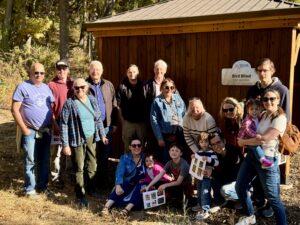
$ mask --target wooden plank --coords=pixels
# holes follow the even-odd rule
[[[128,67],[129,63],[129,50],[128,41],[128,37],[120,37],[120,41],[119,50],[120,57],[119,62],[111,62],[112,64],[119,63],[119,72],[120,70],[119,79],[117,80],[117,84],[119,84],[125,76],[126,75],[126,71]]]
[[[291,18],[256,21],[243,21],[227,23],[220,21],[215,21],[215,23],[194,23],[163,25],[150,27],[144,28],[146,27],[128,27],[106,28],[97,28],[87,31],[93,32],[94,36],[98,37],[115,36],[127,36],[150,35],[155,35],[178,34],[187,33],[210,32],[228,31],[237,30],[242,30],[261,29],[270,28],[293,27],[298,27],[300,18],[299,16],[296,18]]]
[[[137,60],[137,64],[139,68],[140,75],[140,79],[145,80],[146,80],[148,76],[147,71],[147,51],[145,51],[145,47],[147,46],[146,36],[142,36],[138,38],[137,39],[137,56],[138,54]]]
[[[197,84],[198,78],[197,80],[196,67],[196,57],[197,51],[196,47],[197,45],[196,35],[194,34],[187,34],[186,37],[186,59],[185,57],[186,63],[185,71],[186,77],[186,81],[190,84],[185,97],[187,105],[188,103],[188,99],[189,99],[196,96]],[[202,78],[205,74],[200,75]]]
[[[184,99],[184,97],[186,92],[186,85],[182,82],[179,81],[185,81],[185,69],[184,71],[185,65],[185,36],[184,34],[182,35],[176,35],[175,38],[175,72],[170,75],[171,79],[174,80],[175,84],[180,92],[180,93]]]
[[[153,77],[154,75],[154,71],[153,71],[155,60],[156,62],[157,58],[155,54],[156,48],[155,36],[147,36],[146,43],[147,61],[146,69],[147,73],[147,78],[149,79]]]

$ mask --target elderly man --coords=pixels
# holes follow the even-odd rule
[[[64,104],[61,115],[60,128],[63,150],[64,154],[68,155],[72,155],[73,162],[75,167],[76,179],[75,191],[81,207],[88,207],[88,201],[86,198],[85,193],[84,180],[88,181],[86,186],[87,191],[94,192],[94,180],[97,166],[96,161],[96,141],[103,140],[101,141],[105,144],[109,143],[105,135],[103,124],[101,118],[101,113],[98,108],[97,100],[93,96],[87,95],[88,85],[84,79],[79,78],[74,81],[73,87],[74,89],[74,97],[68,99]],[[84,177],[84,170],[86,170],[87,175],[85,180]]]
[[[90,63],[89,76],[87,80],[89,84],[90,89],[90,93],[97,99],[98,106],[101,112],[101,119],[102,119],[106,136],[109,140],[109,144],[105,145],[101,142],[97,142],[96,153],[97,151],[97,164],[98,164],[96,177],[97,187],[102,189],[107,183],[108,158],[112,150],[112,133],[116,132],[118,120],[118,111],[116,98],[115,94],[115,90],[113,84],[109,81],[102,78],[103,71],[103,67],[101,61],[93,61]]]
[[[51,161],[53,164],[52,179],[59,188],[63,188],[64,184],[62,177],[62,170],[65,165],[66,158],[61,153],[62,147],[60,143],[59,123],[60,119],[60,114],[62,110],[63,105],[67,99],[73,95],[73,91],[72,86],[74,81],[70,79],[69,74],[70,73],[69,68],[68,62],[64,59],[56,62],[55,67],[55,71],[56,75],[53,80],[48,83],[48,85],[52,92],[55,99],[53,110],[53,118],[54,116],[53,126],[54,130],[53,131],[54,135],[52,136],[53,141],[51,149],[52,153],[52,159]]]
[[[139,71],[138,67],[132,63],[127,70],[127,76],[119,86],[117,93],[117,100],[120,111],[120,116],[122,120],[122,137],[124,144],[124,151],[128,151],[128,147],[133,136],[137,136],[141,140],[143,145],[145,144],[146,130],[146,125],[145,121],[149,118],[146,112],[146,101],[144,92],[143,87],[143,82],[138,79]]]
[[[43,83],[45,76],[45,70],[43,65],[39,63],[35,63],[31,66],[30,73],[30,79],[25,81],[18,85],[13,95],[12,114],[17,124],[20,128],[22,133],[21,142],[21,147],[24,152],[25,188],[25,194],[29,197],[37,197],[36,190],[47,193],[49,166],[50,151],[51,131],[50,131],[52,119],[52,113],[51,109],[54,98],[51,91],[47,85]],[[36,176],[39,178],[36,184]]]

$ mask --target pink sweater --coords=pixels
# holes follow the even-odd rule
[[[157,176],[163,169],[163,167],[159,162],[155,162],[152,168],[147,168],[146,173],[146,177],[139,182],[149,183],[151,182],[153,178]],[[161,179],[161,181],[167,182],[171,182],[173,180],[172,177],[167,174],[165,174]],[[150,169],[152,170],[152,174],[149,174],[148,171]]]

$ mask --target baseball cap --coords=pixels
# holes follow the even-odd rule
[[[62,59],[58,61],[57,61],[55,65],[56,68],[61,66],[68,67],[69,67],[68,63],[66,59]]]

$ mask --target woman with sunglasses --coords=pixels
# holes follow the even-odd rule
[[[263,112],[262,117],[257,128],[257,133],[262,136],[249,139],[242,139],[238,138],[238,144],[247,148],[247,155],[243,162],[239,171],[236,186],[236,190],[239,198],[248,216],[241,218],[237,225],[254,224],[256,223],[254,208],[248,192],[250,187],[249,184],[257,174],[263,188],[266,197],[274,212],[276,223],[278,225],[287,225],[285,210],[280,198],[280,172],[278,164],[278,155],[279,157],[278,146],[279,142],[278,137],[283,135],[286,128],[287,120],[286,116],[282,108],[279,106],[280,102],[280,96],[279,92],[273,89],[268,89],[263,95],[261,100],[262,100],[265,111]],[[266,158],[274,162],[274,166],[269,168],[263,169],[253,153],[252,149],[259,145],[261,145],[264,151]]]
[[[88,85],[84,79],[78,78],[73,82],[74,96],[68,99],[63,106],[60,118],[60,130],[63,150],[63,154],[71,156],[75,167],[76,179],[75,190],[77,199],[78,199],[80,207],[88,207],[88,201],[85,195],[86,191],[91,194],[95,192],[95,184],[94,182],[96,170],[96,141],[102,140],[103,144],[108,144],[108,140],[105,135],[103,124],[101,118],[101,113],[98,107],[97,101],[93,96],[87,95]],[[84,178],[84,170],[87,169],[87,179]],[[85,189],[84,181],[87,181],[86,190]]]
[[[109,198],[102,210],[102,215],[108,215],[110,210],[112,206],[121,207],[127,205],[120,212],[120,216],[128,216],[128,214],[133,208],[137,209],[141,209],[143,207],[143,203],[141,191],[142,185],[139,181],[145,177],[145,172],[146,170],[144,162],[144,155],[142,149],[142,142],[139,138],[133,137],[129,143],[129,152],[122,155],[118,164],[115,177],[115,186],[109,197]]]
[[[169,78],[167,78],[162,81],[161,86],[161,94],[155,98],[153,102],[151,107],[150,120],[153,132],[158,142],[159,149],[155,149],[156,156],[160,162],[164,164],[169,161],[169,156],[168,151],[172,143],[176,142],[183,146],[185,145],[185,141],[183,135],[183,131],[182,127],[183,121],[183,117],[185,114],[186,108],[184,102],[180,96],[180,95],[174,93],[175,91],[175,85],[174,81]]]
[[[221,129],[227,144],[228,143],[231,144],[237,147],[239,147],[237,143],[237,137],[241,124],[243,117],[243,115],[244,111],[242,105],[235,98],[231,97],[227,97],[222,101],[219,113],[221,120]]]

